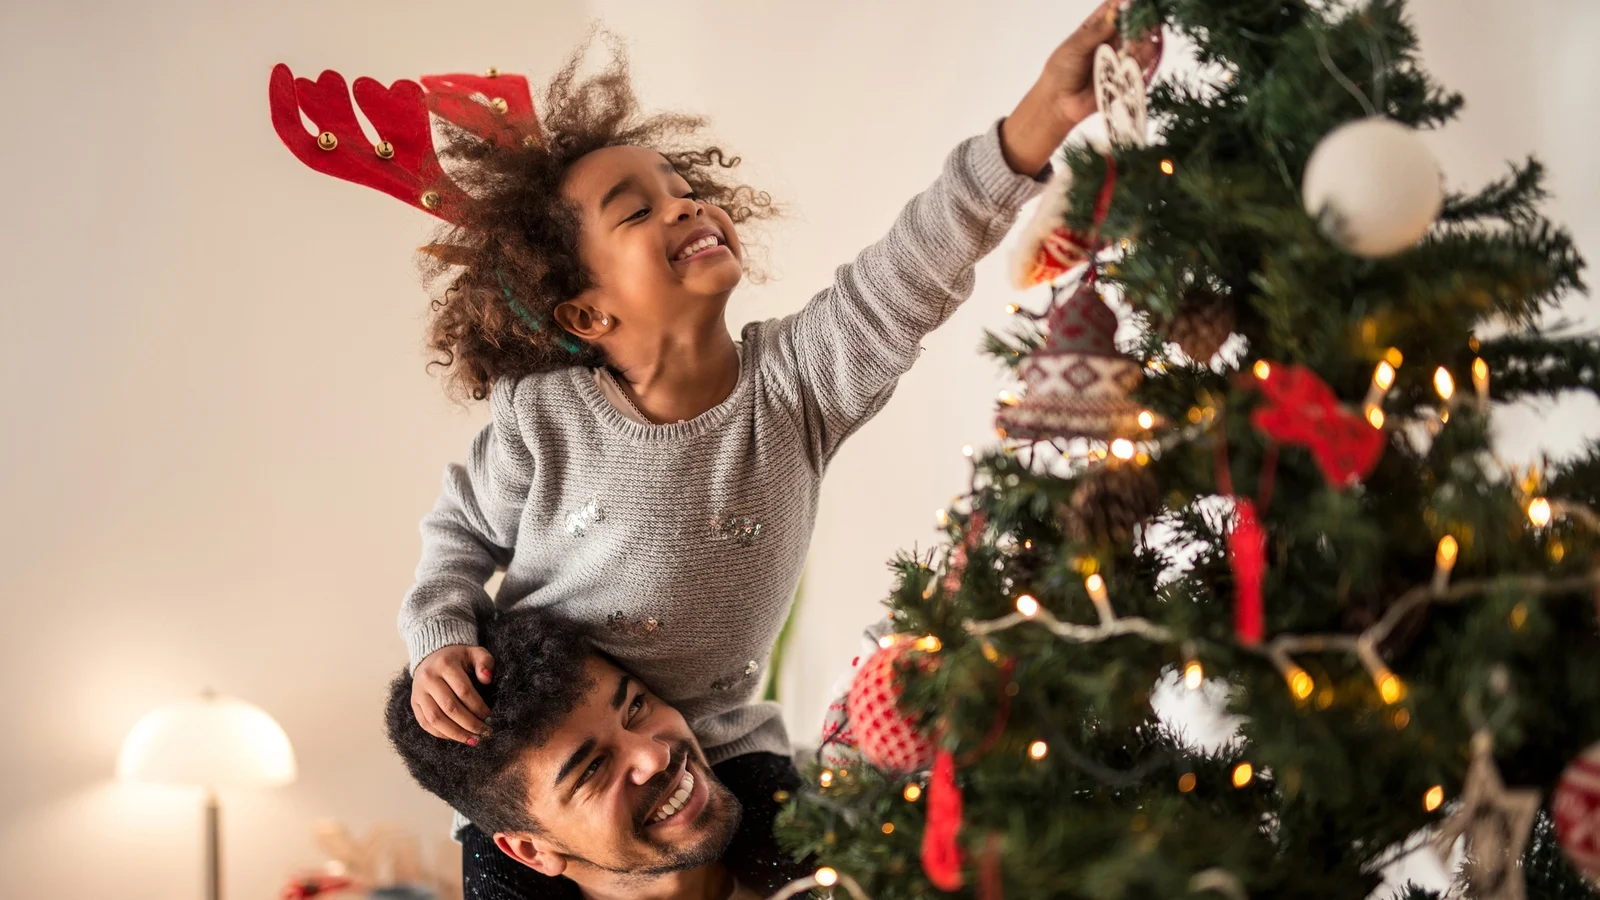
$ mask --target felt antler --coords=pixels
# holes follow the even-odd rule
[[[484,139],[507,147],[519,140],[538,140],[540,131],[526,77],[519,75],[503,75],[491,68],[485,76],[464,73],[422,76],[421,83],[426,92],[429,108],[439,117]],[[478,102],[476,96],[482,96],[485,102]]]
[[[379,135],[379,143],[368,146],[343,77],[333,70],[324,71],[316,81],[294,77],[287,64],[274,67],[269,85],[269,98],[274,128],[290,151],[311,169],[381,191],[450,222],[454,211],[464,194],[444,177],[434,150],[428,108],[421,85],[400,79],[387,88],[372,78],[360,77],[353,84],[354,98]],[[301,121],[302,110],[321,133],[308,134]]]

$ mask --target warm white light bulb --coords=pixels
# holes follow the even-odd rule
[[[1434,386],[1441,399],[1448,401],[1453,396],[1455,388],[1453,378],[1447,369],[1441,366],[1436,371],[1434,378]]]

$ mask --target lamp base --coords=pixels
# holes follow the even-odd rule
[[[220,827],[220,809],[216,792],[207,788],[205,800],[206,838],[206,900],[221,900]]]

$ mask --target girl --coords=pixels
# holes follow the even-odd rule
[[[414,672],[413,711],[431,735],[474,745],[493,739],[492,716],[473,684],[490,682],[495,661],[478,643],[478,615],[520,604],[550,605],[596,629],[596,643],[687,717],[717,772],[747,807],[741,835],[770,848],[774,789],[795,786],[789,742],[775,704],[754,702],[756,689],[800,576],[825,469],[843,441],[877,412],[918,355],[920,339],[948,317],[972,290],[974,264],[994,247],[1049,173],[1049,156],[1093,109],[1092,56],[1098,44],[1116,39],[1115,0],[1107,0],[1049,58],[1036,82],[1006,119],[955,147],[934,184],[909,202],[887,235],[837,270],[833,281],[794,316],[745,326],[737,341],[724,324],[724,310],[748,263],[737,225],[773,213],[768,197],[727,179],[738,160],[693,142],[703,120],[682,116],[641,117],[621,59],[594,79],[578,81],[576,57],[552,79],[537,123],[515,141],[489,141],[457,131],[445,149],[466,192],[449,231],[430,249],[449,287],[435,304],[429,340],[457,389],[490,403],[493,420],[474,441],[464,465],[449,466],[438,502],[422,524],[423,556],[398,618]],[[464,830],[468,890],[517,897],[517,878],[480,832]],[[790,874],[770,852],[734,847],[726,858],[743,882],[769,891]],[[484,585],[498,568],[505,578],[493,598]]]

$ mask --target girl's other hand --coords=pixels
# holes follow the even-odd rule
[[[491,712],[474,685],[474,678],[483,685],[491,681],[494,659],[483,646],[450,645],[435,651],[424,658],[414,670],[411,705],[419,723],[427,733],[443,739],[454,740],[475,746],[479,738],[490,733],[487,722]]]

